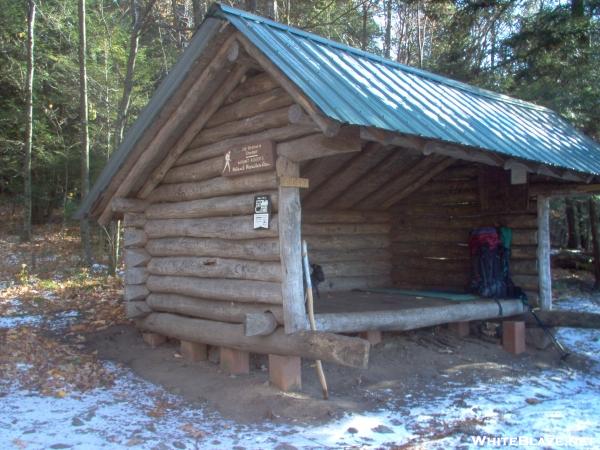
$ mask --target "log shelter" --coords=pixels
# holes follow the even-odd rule
[[[125,299],[128,314],[143,331],[181,340],[186,352],[202,359],[208,345],[221,347],[221,359],[241,373],[247,369],[247,353],[278,355],[278,373],[285,373],[302,356],[361,368],[368,363],[368,341],[345,334],[421,328],[436,325],[519,315],[525,310],[520,300],[502,299],[498,302],[467,295],[471,266],[467,243],[471,228],[502,225],[513,229],[511,269],[513,279],[541,309],[551,309],[549,202],[550,196],[599,191],[600,147],[549,110],[424,72],[222,5],[216,4],[102,173],[77,214],[106,224],[115,218],[124,220]],[[315,303],[317,332],[308,329],[301,256],[301,240],[307,240],[310,262],[321,265],[325,276]]]

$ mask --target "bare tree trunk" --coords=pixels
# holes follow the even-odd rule
[[[79,52],[80,98],[80,137],[82,149],[81,158],[81,199],[85,198],[89,191],[90,186],[89,171],[89,141],[88,118],[88,102],[86,52],[87,45],[86,38],[86,17],[85,0],[79,0]],[[81,242],[83,247],[85,263],[90,267],[92,263],[92,258],[90,226],[88,218],[83,218],[80,223]]]
[[[392,0],[387,0],[386,5],[386,17],[385,26],[384,49],[384,56],[389,59],[391,54],[391,39],[392,17]]]
[[[204,2],[200,0],[192,0],[193,15],[194,23],[194,28],[197,28],[201,23],[203,19],[203,17],[205,13],[205,2]]]
[[[28,26],[27,63],[26,104],[26,134],[25,145],[24,168],[24,196],[23,227],[22,240],[27,242],[31,240],[32,234],[32,197],[31,174],[32,149],[33,133],[33,90],[34,68],[34,33],[35,27],[36,5],[33,0],[29,0],[28,5]]]
[[[594,261],[594,271],[595,279],[594,290],[600,290],[600,236],[598,224],[598,205],[594,196],[590,196],[589,201],[590,225],[592,238]]]
[[[278,12],[278,8],[277,1],[275,0],[266,0],[265,2],[265,6],[264,15],[276,21],[277,21]]]
[[[362,50],[366,50],[368,45],[367,27],[368,21],[368,2],[365,1],[363,4],[362,11],[362,27],[361,46]]]
[[[126,74],[123,85],[123,91],[117,114],[117,118],[115,128],[115,143],[114,148],[117,149],[122,141],[130,106],[133,87],[135,68],[139,44],[139,39],[148,17],[157,0],[150,0],[145,9],[141,11],[137,0],[131,0],[132,28],[129,40],[129,50]]]
[[[178,48],[183,48],[183,36],[181,31],[181,27],[178,15],[178,9],[177,0],[171,0],[172,20],[173,28],[176,39],[176,44]]]
[[[567,232],[568,238],[567,247],[571,249],[575,249],[579,248],[579,240],[580,242],[579,233],[578,220],[576,216],[577,209],[575,203],[573,199],[566,197],[565,200],[565,206],[567,226]]]
[[[133,87],[133,80],[139,44],[139,38],[140,36],[138,24],[139,20],[139,14],[137,0],[131,0],[131,7],[133,18],[133,25],[129,40],[129,50],[126,73],[123,85],[123,90],[121,100],[118,107],[116,124],[115,129],[115,143],[114,148],[117,149],[122,141],[131,99],[131,94]]]
[[[245,3],[244,1],[246,11],[253,13],[256,13],[257,7],[257,1],[255,0],[245,0]]]

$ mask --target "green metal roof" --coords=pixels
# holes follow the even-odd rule
[[[577,130],[553,111],[539,106],[478,88],[418,69],[403,65],[243,11],[215,3],[177,63],[161,84],[142,113],[127,132],[121,145],[112,156],[74,217],[82,218],[91,212],[146,131],[157,124],[162,110],[171,100],[199,58],[205,54],[224,23],[229,22],[261,51],[328,117],[347,124],[371,127],[459,144],[585,173],[600,174],[600,145]]]
[[[215,4],[208,15],[228,20],[273,62],[326,116],[347,124],[372,127],[479,148],[518,158],[587,173],[600,174],[600,145],[580,132],[554,112],[546,108],[478,88],[404,65],[323,38],[222,4]]]

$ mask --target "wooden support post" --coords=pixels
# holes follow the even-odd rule
[[[361,332],[358,336],[368,341],[371,345],[372,346],[374,346],[382,342],[382,331],[372,330],[371,331]]]
[[[282,283],[281,281],[284,316],[284,329],[286,334],[309,329],[304,304],[304,294],[301,252],[301,216],[300,195],[299,188],[279,187],[279,224],[280,254],[282,274]],[[279,156],[276,163],[278,176],[284,176],[299,177],[299,165],[284,157]]]
[[[283,391],[295,391],[301,389],[301,358],[296,356],[282,356],[269,354],[269,379],[271,384]]]
[[[550,242],[549,197],[538,196],[537,201],[537,222],[538,226],[537,239],[537,255],[539,274],[539,305],[542,310],[552,310],[551,267]]]
[[[150,332],[143,332],[142,335],[144,342],[149,345],[153,348],[155,348],[163,344],[167,341],[167,337],[161,334],[154,333]]]
[[[208,356],[208,346],[204,344],[189,341],[181,340],[180,343],[180,351],[183,357],[187,360],[194,362],[203,361],[207,360]]]
[[[462,321],[460,322],[453,322],[448,324],[448,329],[454,334],[455,334],[460,337],[465,337],[469,335],[470,333],[470,329],[469,322],[467,321]]]
[[[502,341],[503,347],[506,351],[516,355],[523,353],[526,349],[525,334],[525,321],[503,321],[503,330]]]
[[[220,347],[220,368],[224,371],[230,374],[249,374],[249,352],[242,351],[226,347]]]

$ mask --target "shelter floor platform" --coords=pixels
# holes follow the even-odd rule
[[[499,299],[500,307],[495,300],[472,296],[459,296],[460,300],[453,294],[448,295],[455,300],[406,294],[406,292],[395,294],[391,288],[389,292],[359,291],[343,291],[322,293],[320,299],[315,299],[315,317],[318,330],[334,332],[347,332],[409,330],[448,323],[475,320],[481,320],[518,315],[524,312],[522,301],[515,299]]]

